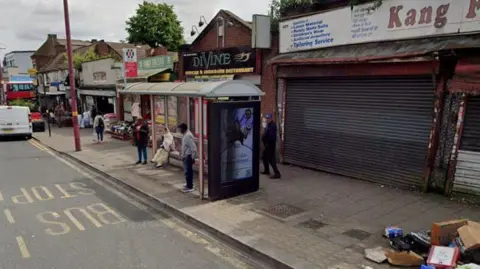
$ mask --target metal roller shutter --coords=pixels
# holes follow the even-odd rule
[[[423,182],[422,177],[425,164],[433,115],[434,99],[434,87],[431,76],[396,76],[394,77],[354,77],[295,79],[287,80],[285,132],[285,162],[342,175],[397,186],[412,188],[419,188]]]
[[[458,153],[453,190],[454,193],[463,194],[471,194],[480,195],[480,97],[478,96],[468,98],[464,120],[464,124],[461,141],[459,153]]]

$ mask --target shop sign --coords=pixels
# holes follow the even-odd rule
[[[280,36],[280,53],[292,52],[344,45],[393,40],[419,38],[480,31],[480,11],[480,0],[417,0],[413,1],[395,0],[388,0],[376,9],[372,11],[373,3],[356,6],[352,9],[347,7],[333,11],[281,22],[279,26]]]
[[[215,51],[209,51],[190,53],[183,55],[184,71],[186,75],[194,76],[201,75],[216,75],[231,74],[254,73],[256,72],[256,55],[255,50],[249,47],[236,47],[232,48],[227,48]]]
[[[141,71],[147,70],[162,69],[169,68],[173,69],[173,57],[171,56],[163,55],[161,56],[151,57],[147,58],[139,59],[138,64],[138,69]]]
[[[138,76],[137,57],[137,50],[133,48],[124,48],[123,51],[123,61],[125,74],[124,74],[126,78],[136,77]]]

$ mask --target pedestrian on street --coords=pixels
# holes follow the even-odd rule
[[[181,123],[178,127],[179,131],[183,134],[181,150],[181,156],[183,160],[184,172],[185,172],[186,184],[184,187],[183,192],[188,193],[186,192],[191,192],[194,190],[193,185],[193,166],[195,159],[197,156],[197,149],[193,134],[191,132],[188,128],[187,124]]]
[[[147,164],[147,148],[149,140],[149,128],[147,122],[144,121],[142,117],[138,117],[135,125],[134,134],[135,144],[137,148],[138,157],[138,161],[135,163],[138,164],[142,163],[143,165]]]
[[[264,145],[264,149],[262,155],[263,162],[264,168],[264,172],[261,174],[270,175],[270,171],[269,167],[272,166],[275,175],[271,176],[272,179],[280,179],[281,175],[278,169],[276,161],[276,150],[277,130],[277,126],[273,119],[272,114],[268,113],[265,116],[267,121],[267,125],[263,133],[262,137],[262,141]]]
[[[101,114],[97,114],[94,120],[94,127],[97,137],[97,143],[103,143],[104,132],[105,128],[104,119],[102,115]]]
[[[90,114],[91,118],[95,119],[95,116],[96,118],[98,112],[97,111],[96,107],[94,106],[92,106],[90,112]]]

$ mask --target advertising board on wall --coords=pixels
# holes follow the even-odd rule
[[[257,71],[256,64],[256,55],[255,50],[249,47],[234,47],[213,51],[209,51],[189,53],[183,55],[184,71],[186,76],[213,75],[234,74],[253,73]]]
[[[129,78],[138,76],[137,55],[137,51],[136,49],[128,48],[124,48],[123,51],[123,57],[125,77]]]
[[[480,0],[417,0],[413,1],[395,0],[388,0],[375,10],[371,9],[372,3],[356,6],[352,9],[348,7],[332,11],[291,20],[281,22],[279,26],[280,36],[280,53],[292,52],[344,45],[403,39],[408,39],[480,31]]]

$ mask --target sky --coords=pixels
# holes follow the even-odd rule
[[[63,0],[0,0],[0,60],[6,52],[17,50],[37,50],[44,41],[49,33],[56,33],[60,39],[65,36],[65,29],[63,13]],[[71,30],[73,39],[89,40],[94,39],[110,41],[126,40],[125,21],[134,14],[137,7],[144,0],[69,0]],[[190,38],[190,32],[194,24],[200,31],[204,29],[198,27],[199,18],[203,15],[208,22],[220,9],[229,10],[245,20],[251,21],[253,14],[267,14],[269,0],[173,0],[151,0],[151,2],[165,2],[174,6],[174,10],[178,16],[184,29],[186,42],[190,42],[196,37]]]

